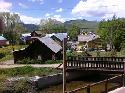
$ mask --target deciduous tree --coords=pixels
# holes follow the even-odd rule
[[[121,18],[116,18],[114,15],[113,18],[110,20],[102,20],[99,24],[99,28],[97,32],[100,36],[103,41],[104,44],[110,44],[111,48],[112,49],[116,49],[118,52],[121,48],[121,44],[122,44],[124,40],[124,36],[125,30],[124,31],[125,23],[125,22],[121,20],[119,19]]]

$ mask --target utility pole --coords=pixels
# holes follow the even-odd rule
[[[15,24],[12,20],[11,26],[11,30],[12,32],[11,31],[12,37],[12,43],[11,41],[12,45],[12,50],[14,51],[15,50],[14,47],[14,34],[13,30],[15,26]]]
[[[66,59],[66,46],[67,38],[64,38],[63,43],[63,93],[65,93],[66,89],[66,68],[67,64]]]
[[[113,32],[113,27],[110,27],[109,31],[110,29],[110,40],[111,50],[114,49],[113,42],[113,36],[112,38],[113,34],[112,36]]]

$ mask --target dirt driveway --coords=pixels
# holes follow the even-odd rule
[[[21,67],[26,66],[39,67],[49,67],[56,68],[61,64],[14,64],[14,60],[9,60],[5,62],[0,62],[0,68],[10,68]],[[62,68],[62,64],[61,66],[58,68]]]

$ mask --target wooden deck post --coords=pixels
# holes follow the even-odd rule
[[[90,93],[90,85],[88,85],[87,88],[87,93]]]
[[[66,57],[66,38],[64,38],[63,43],[63,93],[66,93],[66,64],[67,66]]]
[[[122,85],[124,88],[125,84],[124,81],[125,83],[124,75],[123,73],[122,76]]]
[[[108,79],[107,77],[105,84],[105,93],[108,93]]]
[[[125,59],[124,57],[123,62],[124,62],[123,69],[124,70],[123,73],[123,88],[125,85]]]

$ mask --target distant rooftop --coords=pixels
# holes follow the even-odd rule
[[[21,35],[24,37],[31,36],[31,33],[26,33]]]
[[[95,34],[91,33],[90,33],[86,35],[81,34],[79,35],[78,36],[78,41],[84,42],[88,42],[96,39],[100,37],[99,36]]]
[[[67,33],[53,33],[51,34],[46,34],[46,37],[50,37],[55,36],[56,37],[61,41],[63,41],[64,38],[67,38]]]
[[[2,36],[0,36],[0,40],[8,40]]]
[[[62,41],[65,39],[63,38],[67,38],[67,33],[58,33],[53,36],[55,36]]]

